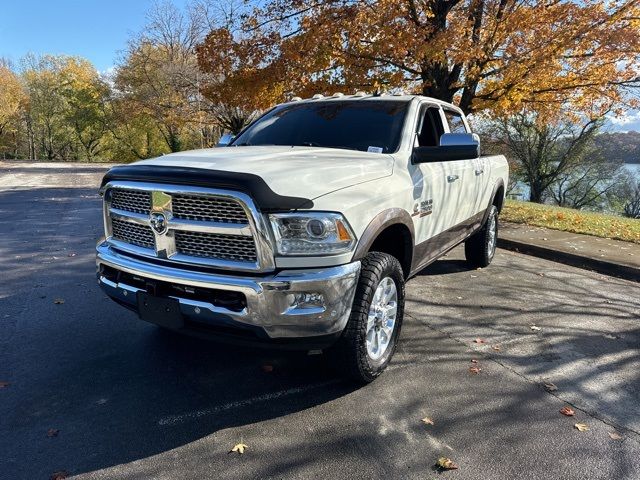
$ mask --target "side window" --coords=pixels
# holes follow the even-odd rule
[[[447,120],[449,127],[451,133],[468,133],[462,118],[461,114],[453,111],[444,110],[445,116]]]
[[[423,107],[421,110],[421,126],[420,124],[417,138],[418,146],[429,146],[434,147],[439,145],[440,138],[444,131],[438,107]]]

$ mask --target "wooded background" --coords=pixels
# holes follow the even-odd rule
[[[640,85],[640,0],[328,0],[267,0],[259,3],[234,0],[195,0],[182,10],[168,2],[156,4],[149,12],[145,28],[131,37],[113,71],[99,73],[88,60],[72,56],[29,55],[15,64],[0,60],[0,158],[70,161],[108,161],[127,162],[192,148],[212,147],[223,132],[237,133],[263,110],[296,96],[367,91],[420,93],[459,105],[469,115],[487,150],[505,153],[513,164],[514,191],[521,185],[532,201],[625,213],[625,205],[640,189],[638,181],[622,163],[640,163],[640,134],[603,132],[605,119],[639,107],[637,89]]]

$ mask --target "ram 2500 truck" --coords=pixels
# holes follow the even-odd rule
[[[102,183],[105,237],[97,246],[97,273],[100,285],[114,301],[137,312],[141,318],[162,327],[211,338],[314,350],[320,349],[355,379],[369,383],[388,365],[398,342],[405,305],[405,281],[462,241],[469,266],[486,267],[494,256],[498,226],[509,168],[504,156],[481,156],[479,141],[458,107],[422,96],[357,95],[296,99],[273,108],[232,139],[224,136],[219,148],[181,152],[110,169]]]

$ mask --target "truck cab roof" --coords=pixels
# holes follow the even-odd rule
[[[393,94],[389,93],[373,94],[369,94],[362,92],[356,92],[358,93],[349,95],[338,93],[329,96],[325,96],[321,94],[317,94],[309,98],[293,97],[290,101],[279,104],[278,106],[288,105],[294,103],[312,103],[349,101],[356,100],[365,102],[372,101],[401,101],[410,102],[416,100],[421,100],[436,104],[444,108],[456,111],[456,112],[463,113],[460,108],[450,103],[431,97],[415,94]]]

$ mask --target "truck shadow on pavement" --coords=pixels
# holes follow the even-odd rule
[[[640,430],[640,285],[537,259],[525,265],[516,254],[505,252],[498,254],[495,262],[488,269],[464,271],[458,258],[440,260],[430,267],[431,272],[423,272],[408,286],[406,310],[410,316],[439,335],[454,338],[474,356],[495,362],[508,368],[538,385],[551,382],[559,388],[553,394],[616,426],[636,433]],[[429,352],[420,351],[421,342],[411,342],[405,357],[409,362]],[[455,282],[439,282],[430,277],[432,272],[446,273],[457,274]]]

